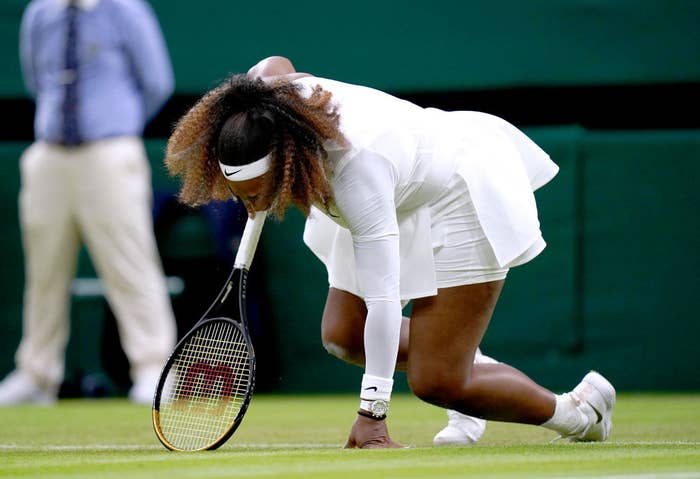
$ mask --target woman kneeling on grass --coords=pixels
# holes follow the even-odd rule
[[[551,180],[559,170],[544,151],[513,126],[498,117],[476,112],[449,112],[422,108],[373,89],[297,73],[287,59],[273,56],[258,63],[245,75],[234,75],[202,98],[179,122],[168,144],[166,163],[170,172],[182,178],[181,200],[191,206],[228,198],[231,192],[243,202],[251,216],[265,209],[281,218],[291,204],[308,216],[304,240],[328,268],[330,287],[322,321],[322,337],[327,350],[347,361],[364,365],[359,410],[345,447],[401,447],[389,437],[386,421],[395,368],[405,366],[413,393],[429,403],[482,419],[541,425],[575,441],[605,441],[610,433],[615,390],[600,374],[591,371],[572,392],[557,396],[515,369],[502,363],[473,363],[510,267],[528,263],[544,249],[533,191]],[[402,301],[413,299],[411,319],[402,318]]]

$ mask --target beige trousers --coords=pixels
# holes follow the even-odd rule
[[[149,165],[141,139],[133,137],[121,137],[70,148],[39,142],[28,148],[21,158],[21,187],[19,200],[26,279],[24,302],[23,335],[16,356],[17,367],[51,387],[57,387],[63,379],[69,328],[70,287],[76,272],[78,254],[81,242],[85,244],[96,270],[104,285],[107,300],[115,315],[123,348],[131,364],[131,376],[134,381],[162,367],[173,347],[176,337],[176,326],[154,237],[151,210],[152,195]]]

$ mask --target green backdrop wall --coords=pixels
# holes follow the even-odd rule
[[[527,129],[562,167],[554,181],[537,192],[542,226],[549,247],[533,262],[512,270],[483,346],[486,353],[517,366],[553,388],[564,390],[589,368],[597,368],[609,375],[620,389],[695,389],[700,388],[699,363],[695,340],[700,334],[698,318],[698,234],[700,223],[697,186],[700,175],[700,131],[651,132],[592,132],[573,127]],[[266,322],[275,327],[265,346],[268,361],[277,363],[274,377],[265,379],[270,389],[285,391],[316,390],[322,377],[323,390],[352,390],[361,371],[328,355],[321,346],[319,326],[327,286],[324,268],[302,244],[303,217],[292,210],[284,222],[268,221],[254,268],[260,268],[267,308]],[[4,332],[0,340],[0,373],[10,369],[21,326],[22,257],[17,223],[16,196],[19,187],[17,158],[25,144],[0,144],[0,213],[3,226],[0,242],[5,253],[0,270],[0,309]],[[68,366],[83,367],[95,356],[104,312],[93,303],[75,301],[73,322],[92,331],[72,339]],[[148,142],[156,189],[162,191],[174,188],[161,165],[163,141]],[[194,247],[198,235],[181,232],[164,254],[165,263],[180,251],[207,249]],[[92,276],[89,264],[83,257],[82,276]],[[399,389],[406,386],[399,375]]]
[[[604,371],[621,390],[658,389],[696,389],[700,387],[699,362],[695,338],[700,332],[698,317],[699,220],[700,132],[589,132],[576,127],[528,129],[528,133],[551,154],[562,169],[554,181],[537,192],[542,227],[549,247],[535,261],[511,271],[483,345],[485,353],[516,366],[553,388],[567,391],[590,367]],[[325,388],[341,389],[356,386],[361,370],[343,364],[326,354],[320,343],[319,320],[327,287],[323,268],[308,250],[296,244],[303,228],[303,217],[291,214],[285,222],[267,224],[263,239],[269,300],[279,328],[281,365],[280,388],[300,391],[313,387],[321,376]]]
[[[369,0],[330,2],[325,0],[252,2],[231,2],[224,0],[151,0],[167,39],[177,77],[177,90],[199,93],[230,73],[244,71],[262,57],[275,54],[291,57],[300,70],[395,91],[478,88],[532,85],[587,85],[694,81],[700,77],[700,30],[700,2],[692,0],[490,0],[455,0],[386,2]],[[4,0],[0,6],[0,56],[8,61],[0,72],[0,96],[15,96],[23,92],[18,70],[16,33],[25,0]]]
[[[620,389],[700,389],[700,358],[694,345],[700,331],[698,319],[698,178],[700,171],[700,130],[591,131],[570,124],[526,129],[562,167],[557,179],[537,193],[544,233],[550,246],[532,263],[512,271],[483,346],[486,353],[517,366],[554,389],[569,389],[588,368],[602,369]],[[397,92],[438,92],[510,88],[700,83],[700,2],[689,0],[561,0],[426,1],[337,3],[314,0],[303,2],[233,3],[222,0],[152,0],[171,50],[179,94],[200,94],[230,72],[243,71],[260,58],[274,53],[291,57],[299,69]],[[267,301],[265,319],[271,331],[261,348],[272,367],[266,370],[266,388],[280,391],[355,390],[361,371],[327,355],[320,344],[319,321],[327,286],[323,268],[301,244],[302,216],[291,211],[284,223],[268,222],[255,263]],[[0,142],[0,244],[4,252],[0,267],[0,376],[10,370],[21,329],[23,266],[17,215],[18,158],[26,142]],[[26,0],[4,0],[0,5],[0,54],[6,60],[0,70],[0,102],[24,96],[16,50],[19,21]],[[70,339],[68,368],[88,368],[99,354],[97,338],[104,324],[104,306],[99,299],[74,299],[73,322],[78,332]],[[192,214],[160,240],[165,263],[176,259],[201,260],[200,273],[209,271],[210,238],[198,216]],[[175,186],[162,169],[163,138],[152,138],[147,141],[155,190],[172,192]],[[93,276],[87,255],[81,255],[80,276]],[[208,302],[215,291],[194,301],[193,311]],[[602,117],[616,108],[615,103],[597,106]]]

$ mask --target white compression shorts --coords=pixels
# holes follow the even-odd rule
[[[480,224],[465,181],[456,173],[444,187],[444,192],[430,204],[431,218],[431,232],[437,287],[442,288],[501,280],[505,278],[510,267],[526,263],[542,251],[546,243],[541,237],[521,255],[504,268],[500,266]]]

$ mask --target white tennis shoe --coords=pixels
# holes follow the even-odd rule
[[[616,391],[610,382],[597,372],[591,370],[582,380],[569,395],[578,403],[578,407],[583,413],[591,418],[589,426],[574,436],[569,437],[569,441],[580,442],[602,442],[609,438],[612,427],[612,412],[616,397]]]
[[[448,422],[447,426],[440,431],[434,436],[433,443],[436,445],[470,445],[476,443],[482,436],[486,427],[486,420],[470,416],[451,410],[447,410]]]
[[[44,388],[29,375],[19,370],[15,370],[8,375],[0,384],[0,406],[8,406],[22,404],[51,405],[55,403],[57,398],[57,388]]]
[[[486,420],[466,415],[453,410],[447,410],[448,422],[447,426],[437,433],[432,441],[436,445],[470,445],[475,443],[480,439],[484,432],[486,427]],[[497,360],[483,354],[479,348],[477,348],[474,360],[474,364],[498,364]]]

